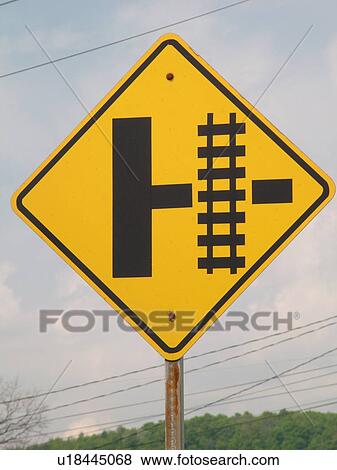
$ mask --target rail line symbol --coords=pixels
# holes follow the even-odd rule
[[[236,136],[246,132],[245,123],[236,122],[236,113],[229,113],[229,123],[215,124],[213,118],[213,113],[207,113],[207,123],[198,126],[198,136],[203,136],[207,138],[206,146],[198,147],[198,158],[205,158],[207,162],[207,167],[198,170],[198,179],[206,181],[207,186],[206,190],[198,191],[198,201],[206,203],[206,212],[198,213],[198,224],[206,224],[206,235],[198,235],[198,246],[206,247],[206,256],[198,258],[198,269],[206,269],[208,274],[212,274],[214,269],[221,268],[229,269],[231,274],[236,274],[239,268],[245,268],[245,256],[237,256],[237,247],[245,244],[245,235],[237,232],[237,224],[245,222],[245,213],[237,210],[237,201],[245,201],[245,190],[237,188],[237,179],[245,177],[245,167],[237,166],[237,157],[245,157],[245,145],[237,145]],[[229,189],[221,190],[214,190],[213,180],[229,180]],[[229,224],[229,233],[221,235],[213,233],[215,224]],[[214,205],[215,201],[227,201],[230,209],[226,212],[214,211]],[[214,246],[229,246],[229,256],[214,256]],[[214,146],[214,136],[229,136],[229,145]],[[222,168],[214,167],[215,159],[228,159],[229,165]]]

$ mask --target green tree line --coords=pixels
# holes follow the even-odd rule
[[[229,417],[221,414],[217,415],[206,414],[202,416],[189,419],[185,421],[185,449],[316,449],[337,449],[337,413],[304,412],[289,412],[284,410],[277,413],[265,412],[257,417],[247,412]],[[32,449],[68,450],[75,449],[101,449],[105,450],[124,449],[164,449],[164,422],[154,423],[149,422],[138,428],[129,428],[121,427],[112,431],[105,431],[99,434],[87,435],[82,434],[78,436],[64,439],[60,438],[54,438],[44,443],[31,446]]]

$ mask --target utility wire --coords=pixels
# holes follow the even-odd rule
[[[285,395],[290,395],[286,389],[285,391],[276,393],[261,395],[257,395],[253,393],[249,396],[251,394],[243,395],[246,398],[240,399],[235,399],[223,400],[215,404],[209,405],[209,407],[219,406],[220,405],[226,403],[230,404],[235,403],[240,403],[244,402],[277,397]],[[322,385],[318,385],[311,387],[307,387],[291,390],[291,393],[298,393],[302,392],[313,391],[326,388],[335,387],[337,386],[337,382]],[[270,389],[265,389],[268,390]]]
[[[233,404],[269,398],[273,398],[285,395],[288,393],[287,391],[276,393],[261,395],[259,393],[278,388],[282,388],[282,386],[277,386],[275,387],[271,387],[258,392],[243,395],[244,398],[234,400],[236,399],[225,400],[214,405],[210,405],[210,407],[223,405],[224,403]],[[71,428],[46,433],[48,434],[52,434],[75,430],[89,427],[95,427],[108,424],[118,424],[116,425],[129,424],[132,422],[141,421],[155,417],[164,417],[164,413],[157,413],[159,414],[148,416],[139,416],[141,417],[127,419],[105,423],[100,423],[86,426]],[[291,390],[292,393],[297,393],[318,390],[337,386],[337,382],[336,382]],[[55,418],[44,421],[47,422],[55,421],[61,418]],[[76,417],[87,413],[83,413],[81,414],[76,414],[70,417]],[[301,381],[297,381],[286,385],[293,385],[298,383]],[[306,379],[311,380],[322,377],[321,376],[308,379]],[[195,408],[190,408],[185,411],[190,411]],[[164,401],[159,399],[153,401]],[[112,408],[109,408],[104,411],[108,411]],[[187,394],[186,396],[194,395],[192,394]],[[201,394],[207,392],[198,392]],[[120,407],[115,407],[113,409],[117,409]],[[147,403],[153,402],[152,400]],[[129,405],[130,408],[133,405]],[[141,403],[146,404],[147,402]]]
[[[58,389],[53,390],[50,392],[43,392],[36,394],[23,396],[13,400],[6,400],[0,401],[0,405],[2,405],[18,401],[28,400],[41,397],[45,395],[51,395],[77,389],[88,386],[106,382],[122,378],[149,371],[163,368],[163,364],[157,364],[140,369],[136,369],[123,373],[89,381]],[[231,345],[217,349],[215,349],[186,358],[185,360],[194,359],[224,351],[240,347],[282,335],[289,334],[293,332],[324,323],[333,319],[337,319],[337,314],[329,317],[299,326],[288,331],[280,332],[275,333],[258,338]],[[241,355],[235,356],[231,358],[227,358],[223,360],[214,362],[204,366],[188,370],[186,373],[190,373],[210,366],[219,364],[249,354],[249,351]],[[332,326],[337,322],[333,322],[327,325],[323,328]],[[315,330],[311,330],[308,334],[320,330],[321,328]],[[291,340],[298,337],[292,337],[286,340]],[[263,348],[271,347],[272,345],[268,345]],[[281,344],[282,343],[273,343],[273,345]],[[254,352],[260,351],[258,350],[250,350]]]
[[[132,386],[116,390],[102,394],[96,395],[71,402],[66,403],[58,405],[49,409],[49,411],[52,411],[72,406],[89,402],[95,400],[108,397],[114,395],[132,390],[138,389],[157,383],[164,381],[161,378],[148,381],[144,383],[137,384]],[[283,340],[269,344],[260,348],[254,349],[241,354],[229,357],[222,360],[218,361],[188,370],[186,373],[187,374],[194,372],[199,371],[208,367],[233,360],[241,357],[245,357],[250,354],[264,350],[275,346],[283,343],[287,340],[293,340],[303,336],[310,333],[316,332],[324,328],[329,327],[336,323],[321,326],[317,329],[310,330],[294,337],[288,338],[285,340]],[[259,386],[260,382],[255,385],[255,386]]]
[[[89,402],[95,400],[112,396],[118,394],[141,388],[157,383],[162,382],[162,379],[156,379],[143,383],[138,384],[109,392],[103,394],[97,395],[95,395],[91,397],[82,399],[67,403],[61,404],[51,408],[49,408],[49,411],[52,411],[72,406]]]
[[[205,356],[225,351],[231,349],[255,343],[263,340],[268,339],[289,333],[291,333],[305,328],[324,323],[333,319],[337,319],[337,314],[325,318],[304,324],[287,331],[283,331],[270,334],[264,336],[259,338],[255,338],[247,341],[231,345],[207,351],[203,353],[190,356],[184,359],[186,360],[200,358],[201,356]]]
[[[10,0],[0,3],[0,7],[13,3],[18,1],[20,0]]]
[[[333,375],[337,374],[337,371],[333,371],[335,372],[329,373],[321,374],[303,379],[302,379],[287,383],[286,385],[289,386],[300,384],[310,381],[319,379]],[[281,384],[270,387],[265,388],[259,391],[251,392],[242,394],[241,396],[244,397],[249,397],[253,396],[259,398],[260,398],[260,394],[265,392],[267,391],[279,389],[285,387]],[[315,386],[313,387],[307,388],[304,390],[314,390],[314,389],[327,386],[337,385],[337,382],[336,382],[332,384],[327,384]],[[283,377],[287,377],[295,374],[287,374]],[[301,390],[292,390],[292,391],[296,392]],[[258,381],[254,382],[257,383]]]
[[[156,369],[162,367],[162,364],[156,365],[147,367],[142,369],[138,369],[115,375],[78,384],[75,385],[54,390],[50,392],[43,392],[33,395],[28,395],[11,400],[6,400],[0,401],[0,405],[6,404],[14,402],[37,398],[47,395],[55,394],[84,387],[90,385],[98,384],[99,383],[103,383],[111,380],[123,378],[136,374]]]
[[[100,429],[94,434],[91,432],[86,432],[80,434],[84,435],[97,435],[97,432],[102,432],[108,429],[111,430],[115,429],[121,425],[134,423],[146,419],[150,419],[164,415],[160,414],[157,414],[155,415],[149,415],[122,421],[112,421],[104,424],[108,425]],[[151,432],[155,428],[163,424],[163,421],[159,421],[151,426],[151,428],[141,428],[130,434],[123,436],[116,440],[107,442],[107,443],[94,448],[91,450],[97,450],[102,449],[109,445],[115,445],[126,439],[140,435],[147,431]],[[262,421],[266,419],[274,419],[288,415],[279,414],[277,415],[256,417],[250,420],[231,423],[215,431],[217,433],[229,427],[247,424],[254,424],[255,422]],[[306,411],[309,411],[320,408],[337,404],[337,400],[333,400],[329,399],[328,401],[324,400],[318,400],[302,405],[308,408],[302,408]],[[55,432],[64,432],[78,429],[82,429],[96,426],[98,425],[88,425],[77,428],[55,431]],[[288,411],[289,410],[297,407],[294,406],[286,408],[271,410],[270,413],[279,413],[284,410]],[[54,434],[54,432],[45,432],[47,433],[41,433],[28,436],[30,437],[41,437]],[[154,440],[156,441],[145,442],[146,445],[162,442],[162,440]],[[62,437],[69,438],[74,437],[73,435],[62,436]],[[115,428],[111,429],[111,425],[117,426]],[[294,413],[300,414],[299,410]],[[52,439],[58,438],[56,437]]]
[[[317,355],[313,357],[306,361],[300,363],[292,367],[285,370],[280,373],[270,377],[250,386],[233,393],[225,397],[220,398],[220,399],[209,402],[203,405],[188,411],[185,415],[188,415],[197,411],[207,408],[223,401],[232,398],[263,384],[294,371],[295,370],[301,367],[305,367],[307,365],[328,355],[336,351],[337,351],[337,347],[335,347]],[[153,425],[153,430],[157,426],[162,423],[157,423]],[[108,443],[103,446],[99,447],[101,448],[105,447],[110,444]],[[150,430],[147,427],[146,430]],[[137,436],[137,433],[133,434]],[[116,442],[113,443],[116,444]]]
[[[157,398],[159,399],[154,399],[128,403],[122,405],[118,405],[110,407],[102,408],[65,415],[58,416],[46,419],[44,422],[46,423],[72,418],[89,415],[97,414],[103,412],[113,411],[128,408],[163,402],[164,398]],[[223,386],[185,394],[185,397],[188,397],[221,391],[257,383],[261,381],[261,379],[251,381]],[[337,366],[337,364],[332,364],[332,365],[314,368],[302,371],[298,371],[290,374],[285,374],[284,377],[290,377],[328,369]],[[287,385],[293,385],[333,375],[337,374],[337,370],[335,371],[312,376],[296,381],[288,383]],[[270,387],[254,393],[259,394],[268,390],[276,389],[281,387],[279,384],[278,386]],[[8,418],[11,420],[17,420],[23,417],[29,416],[29,414]],[[47,409],[40,412],[43,413],[48,413],[53,410]]]
[[[214,14],[251,1],[252,0],[241,0],[203,13],[185,18],[177,21],[141,32],[127,37],[103,44],[74,53],[63,56],[55,59],[39,63],[0,75],[0,79],[3,78],[15,75],[31,70],[36,69],[55,63],[63,61],[96,51],[132,40],[138,38],[172,27],[176,26]]]
[[[317,332],[329,327],[333,326],[337,324],[337,322],[333,322],[326,325],[323,325],[318,328],[314,329],[304,332],[292,337],[283,339],[254,349],[249,350],[243,353],[232,356],[210,363],[205,364],[201,366],[190,369],[186,371],[186,374],[198,371],[209,368],[209,367],[219,365],[235,359],[245,357],[253,353],[260,352],[273,347],[277,345],[283,344],[305,336],[309,334]]]
[[[118,426],[137,422],[160,417],[165,417],[163,412],[155,414],[147,415],[134,418],[125,419],[121,420],[117,420],[100,423],[78,426],[69,428],[45,432],[34,434],[30,437],[35,437],[47,435],[50,435],[67,432],[72,432],[77,430],[81,432],[81,430],[91,428],[97,428],[97,426],[109,426],[114,425]],[[287,391],[286,391],[275,394],[269,394],[261,396],[256,396],[243,399],[226,401],[226,403],[232,404],[233,403],[238,403],[261,399],[278,397],[287,394]],[[318,389],[327,388],[334,386],[337,386],[337,382],[329,384],[321,385],[314,387],[304,388],[291,391],[296,392],[310,391]],[[187,411],[193,410],[193,408],[188,408]],[[210,406],[219,406],[220,402],[219,404]]]
[[[51,422],[66,419],[95,414],[103,412],[113,411],[127,408],[128,409],[134,407],[163,402],[166,399],[160,398],[156,399],[148,400],[145,401],[133,402],[122,405],[116,405],[116,406],[98,409],[65,415],[47,419],[45,422]],[[190,397],[194,396],[207,394],[248,385],[259,382],[259,380],[255,380],[242,383],[235,384],[229,385],[222,387],[213,388],[201,391],[188,393],[184,397]],[[293,382],[286,384],[288,385],[292,385],[318,379],[336,374],[337,370],[332,372],[313,376]],[[288,377],[322,369],[326,368],[324,367],[320,368],[317,368],[306,371],[299,371],[291,374],[287,374],[283,377]],[[274,389],[281,388],[281,384],[280,386],[270,387],[255,393],[260,393],[265,391]],[[327,368],[333,366],[326,366]],[[47,409],[46,412],[50,412]]]
[[[323,352],[318,355],[314,356],[308,360],[302,362],[279,373],[280,374],[275,374],[267,378],[256,384],[251,385],[239,391],[205,404],[201,406],[194,409],[194,410],[187,413],[188,414],[194,413],[210,406],[217,403],[224,401],[248,391],[266,383],[272,380],[277,379],[287,373],[292,372],[297,369],[305,366],[330,354],[333,352],[337,351],[337,347],[330,349]]]
[[[281,376],[288,374],[293,371],[325,356],[337,350],[337,348],[333,348],[309,359],[299,364],[271,377],[265,379],[259,382],[239,391],[227,396],[202,405],[196,408],[191,408],[187,410],[187,415],[206,408],[215,406],[225,401],[234,402],[230,400],[230,399],[256,387]],[[161,417],[162,413],[157,415],[154,415],[135,418],[138,421],[155,417]],[[316,387],[318,388],[322,388],[330,386],[335,386],[337,383],[332,384],[328,384],[324,386]],[[273,394],[270,396],[276,396],[286,394],[284,392],[280,394]],[[111,426],[114,422],[108,423],[101,423]],[[129,424],[133,421],[127,420],[124,422]],[[316,389],[315,387],[311,387],[310,390]],[[254,397],[257,398],[267,398],[264,396],[262,397]],[[59,430],[54,433],[64,432]],[[239,400],[241,401],[246,401],[247,399]],[[157,423],[153,427],[158,425],[161,423]],[[298,391],[304,391],[303,389]]]

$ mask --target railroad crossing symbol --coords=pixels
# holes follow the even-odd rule
[[[177,36],[167,35],[158,40],[148,52],[20,188],[13,197],[14,210],[159,352],[168,360],[179,359],[201,335],[228,307],[333,196],[334,185],[331,179],[245,100],[218,74]]]

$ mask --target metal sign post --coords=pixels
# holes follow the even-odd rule
[[[184,381],[183,358],[177,361],[165,361],[165,441],[165,448],[168,450],[180,450],[184,448]]]

